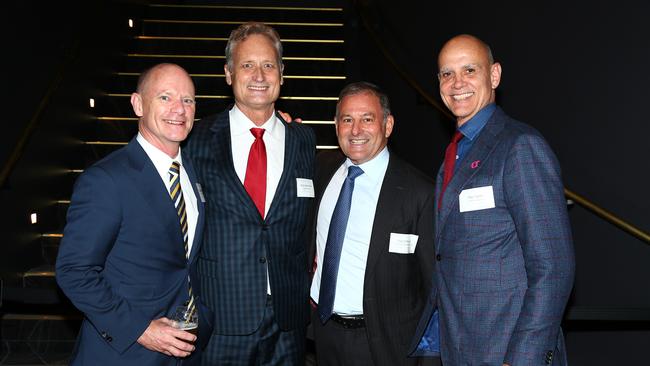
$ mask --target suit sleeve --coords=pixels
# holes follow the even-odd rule
[[[60,287],[78,309],[82,311],[101,337],[118,352],[122,353],[135,342],[152,320],[130,305],[128,301],[119,295],[103,275],[105,264],[118,235],[122,223],[121,202],[119,193],[115,183],[107,172],[97,167],[92,167],[80,176],[75,186],[67,216],[67,222],[56,262],[56,278]]]
[[[513,365],[542,364],[549,351],[555,352],[563,312],[572,288],[574,275],[574,254],[570,228],[558,162],[550,148],[541,136],[533,134],[519,136],[508,154],[504,172],[504,193],[506,202],[516,228],[516,233],[522,249],[527,277],[527,287],[519,317],[509,344],[504,362]]]

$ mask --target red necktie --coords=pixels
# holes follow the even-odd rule
[[[451,141],[446,149],[443,168],[444,174],[443,182],[440,194],[438,201],[438,209],[440,209],[443,196],[445,190],[447,186],[453,175],[457,152],[458,143],[463,137],[462,133],[458,130],[456,130],[453,136]]]
[[[261,128],[251,128],[250,131],[256,139],[251,146],[248,158],[246,173],[244,181],[244,186],[247,192],[255,204],[262,218],[264,218],[265,210],[266,191],[267,163],[266,150],[264,142],[262,138],[265,130]]]

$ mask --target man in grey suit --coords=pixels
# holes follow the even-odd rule
[[[348,84],[339,95],[335,119],[340,151],[326,151],[317,155],[316,200],[311,216],[310,253],[315,265],[310,295],[315,305],[312,319],[318,366],[358,365],[417,365],[419,360],[408,356],[408,346],[426,301],[432,279],[433,251],[433,220],[434,186],[432,181],[393,153],[386,146],[394,125],[387,96],[375,85],[364,82]],[[339,208],[348,205],[344,212]]]
[[[535,129],[511,118],[495,105],[495,91],[501,79],[501,65],[493,60],[490,49],[484,42],[470,35],[461,35],[453,38],[444,45],[438,57],[440,92],[443,101],[457,118],[457,130],[446,152],[445,162],[439,171],[436,188],[435,246],[436,250],[436,286],[430,298],[429,309],[421,321],[414,344],[425,334],[418,351],[426,351],[426,341],[438,337],[433,326],[425,331],[435,309],[439,310],[440,348],[443,365],[566,365],[566,354],[560,323],[574,280],[574,255],[570,228],[558,161],[545,140]]]
[[[306,266],[306,248],[303,235],[308,208],[313,199],[313,162],[315,151],[315,136],[309,127],[298,123],[288,124],[275,112],[274,104],[279,95],[283,72],[282,46],[275,30],[261,23],[251,22],[242,25],[232,32],[226,47],[226,64],[224,68],[227,83],[232,86],[235,102],[231,109],[199,121],[189,139],[186,150],[193,162],[200,180],[204,185],[201,194],[206,201],[206,227],[202,249],[197,262],[197,271],[202,280],[203,301],[214,311],[214,332],[203,358],[204,365],[304,365],[305,333],[309,315],[308,294],[308,272]]]

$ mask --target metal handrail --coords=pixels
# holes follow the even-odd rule
[[[610,212],[574,192],[571,191],[565,188],[564,191],[566,197],[602,218],[634,236],[646,242],[646,244],[650,244],[650,234],[629,223]]]
[[[402,78],[426,100],[442,114],[451,120],[455,119],[453,115],[434,98],[430,95],[405,71],[400,66],[392,56],[379,37],[375,33],[369,24],[365,13],[361,6],[358,6],[362,21],[364,27],[384,56]],[[633,225],[601,207],[582,196],[564,187],[565,197],[571,200],[628,233],[650,245],[650,234]]]

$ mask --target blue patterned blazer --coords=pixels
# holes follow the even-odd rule
[[[194,170],[183,149],[183,163],[197,198],[199,213],[190,259],[186,259],[180,224],[173,201],[152,162],[135,138],[127,146],[116,151],[87,169],[76,182],[56,263],[56,278],[59,285],[72,302],[85,315],[70,365],[177,365],[179,359],[143,348],[137,341],[152,320],[165,316],[169,317],[175,308],[188,300],[188,275],[190,275],[194,292],[199,304],[199,334],[197,349],[187,361],[201,362],[200,351],[206,344],[212,332],[210,311],[201,304],[199,280],[194,271],[204,223],[204,207],[199,198]]]
[[[446,365],[565,365],[566,355],[560,323],[574,280],[574,251],[558,161],[543,137],[534,129],[507,116],[498,107],[455,172],[442,199],[440,210],[436,210],[436,288],[428,311],[438,306],[440,313],[441,358]],[[463,212],[459,208],[459,196],[463,190],[491,185],[495,204],[494,208]],[[443,172],[441,167],[437,178],[436,197],[438,201]],[[426,315],[420,325],[420,332],[428,320]]]
[[[228,109],[218,115],[206,118],[197,123],[190,136],[185,150],[193,161],[206,201],[207,220],[202,250],[198,259],[198,273],[201,278],[204,301],[214,312],[215,333],[225,335],[241,335],[253,333],[261,324],[267,299],[267,271],[269,276],[275,320],[283,330],[293,329],[305,326],[308,320],[308,272],[305,266],[307,246],[303,237],[308,208],[314,198],[297,197],[297,178],[312,179],[314,166],[315,136],[310,127],[297,123],[288,124],[282,121],[285,127],[285,156],[283,172],[274,197],[265,219],[261,218],[255,206],[235,172],[232,155]]]

